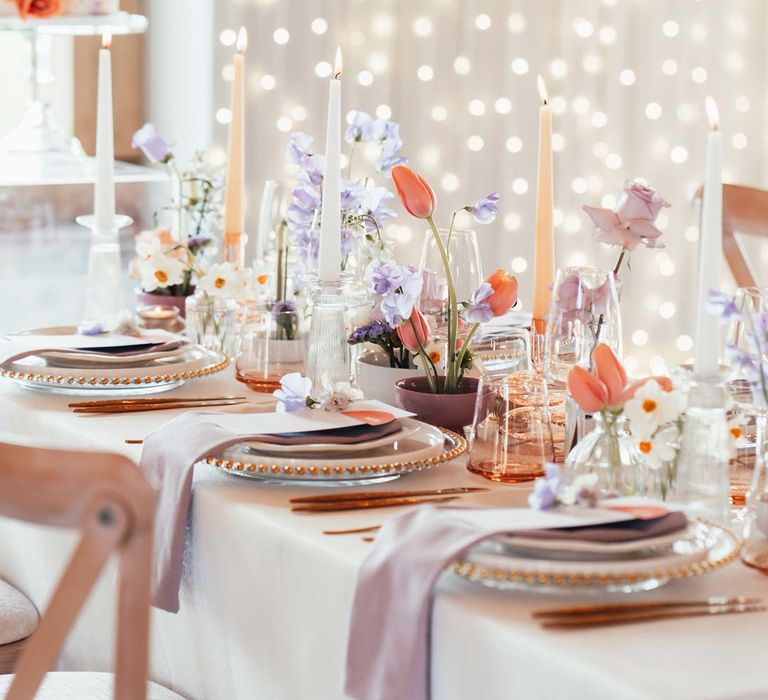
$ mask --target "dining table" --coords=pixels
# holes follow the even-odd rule
[[[327,536],[323,530],[360,528],[382,524],[405,508],[326,513],[292,513],[289,498],[332,491],[327,485],[305,486],[243,478],[204,462],[195,467],[192,504],[188,518],[179,613],[173,614],[153,608],[151,630],[151,679],[192,700],[343,700],[342,682],[351,604],[357,573],[374,544],[361,534]],[[534,699],[607,700],[738,700],[768,698],[768,667],[765,662],[768,613],[696,617],[574,630],[544,630],[532,616],[533,611],[577,602],[698,599],[714,596],[768,596],[768,578],[736,561],[710,574],[674,581],[651,592],[586,596],[567,590],[554,594],[494,590],[445,572],[436,585],[430,625],[430,684],[432,700]],[[182,412],[177,410],[101,415],[76,415],[67,405],[74,397],[29,391],[8,380],[0,380],[0,436],[33,445],[116,452],[139,462],[142,445],[132,444]],[[43,611],[78,537],[75,532],[0,519],[0,575],[23,592]],[[59,660],[60,670],[111,670],[117,578],[113,567],[107,569],[81,614]],[[348,487],[359,490],[426,489],[472,486],[488,490],[462,496],[455,504],[525,507],[531,484],[498,484],[466,471],[466,455],[450,462],[382,484]],[[231,369],[187,383],[163,396],[247,395],[252,404],[222,410],[252,411],[256,428],[259,412],[274,410],[271,396],[250,392],[236,380]]]

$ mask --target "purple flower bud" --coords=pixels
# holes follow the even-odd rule
[[[148,122],[134,133],[132,139],[132,147],[141,149],[147,158],[154,163],[162,163],[166,162],[172,158],[169,144],[159,135],[156,126],[150,122]]]

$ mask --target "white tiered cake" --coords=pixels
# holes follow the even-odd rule
[[[0,0],[0,16],[25,16],[29,19],[53,19],[64,16],[99,16],[115,14],[119,12],[119,0]]]

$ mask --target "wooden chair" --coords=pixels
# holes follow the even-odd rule
[[[768,191],[739,185],[723,184],[723,249],[726,260],[738,287],[758,287],[752,268],[736,235],[741,234],[768,238]],[[695,194],[695,200],[700,202],[703,194],[703,186]],[[762,285],[768,284],[768,280],[763,280]]]
[[[52,673],[44,683],[45,674],[55,666],[66,636],[112,553],[118,556],[117,640],[115,655],[114,700],[147,700],[149,615],[154,497],[153,492],[134,464],[126,458],[112,454],[62,451],[29,447],[0,441],[0,515],[46,525],[79,529],[82,535],[36,630],[29,639],[18,663],[15,677],[3,676],[0,691],[10,686],[5,700],[31,700],[43,683],[43,697],[94,697],[83,693],[99,688],[97,696],[107,698],[102,691],[112,686],[111,674]],[[171,699],[180,696],[149,683],[150,696]]]

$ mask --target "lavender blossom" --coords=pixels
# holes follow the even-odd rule
[[[472,206],[466,209],[471,212],[473,218],[477,223],[484,224],[492,223],[496,217],[498,209],[498,201],[500,197],[499,192],[492,192],[484,198],[480,200]]]
[[[348,344],[357,344],[367,342],[375,342],[380,339],[387,338],[391,335],[393,329],[384,321],[375,320],[356,328],[348,338]]]
[[[140,148],[147,158],[154,163],[165,163],[173,157],[169,145],[159,134],[155,125],[148,121],[138,130],[133,134],[132,141],[132,148]]]
[[[281,388],[273,392],[273,396],[277,399],[277,404],[276,408],[277,412],[293,412],[301,410],[310,406],[311,399],[309,395],[312,387],[312,380],[296,372],[284,375],[280,381]]]
[[[493,313],[489,300],[494,291],[492,286],[487,282],[483,282],[477,290],[473,294],[466,312],[466,319],[472,323],[481,323],[489,321],[493,317]]]

